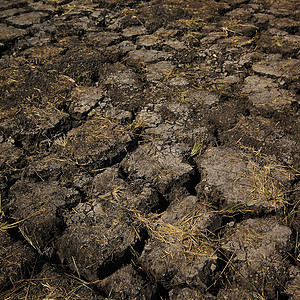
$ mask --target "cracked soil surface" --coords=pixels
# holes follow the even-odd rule
[[[300,2],[295,0],[76,0],[0,0],[0,7],[0,231],[0,299],[233,299],[300,299],[300,255],[299,148]]]

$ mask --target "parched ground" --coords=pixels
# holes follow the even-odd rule
[[[295,0],[79,0],[0,0],[0,237],[0,299],[185,299],[300,299],[300,217],[299,148],[300,2]]]

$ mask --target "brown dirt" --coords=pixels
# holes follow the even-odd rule
[[[299,215],[300,135],[299,121],[300,11],[299,1],[253,0],[165,0],[132,1],[118,0],[2,0],[0,4],[0,231],[0,299],[272,299],[299,299],[300,281]]]

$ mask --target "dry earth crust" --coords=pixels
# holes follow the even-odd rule
[[[0,299],[185,299],[300,299],[300,248],[299,239],[300,217],[299,148],[300,2],[295,0],[81,0],[0,0]]]

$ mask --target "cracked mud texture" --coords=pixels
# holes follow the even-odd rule
[[[300,4],[295,0],[164,0],[0,0],[0,7],[0,241],[0,299],[231,299],[300,299],[299,189],[300,164],[299,147]]]

